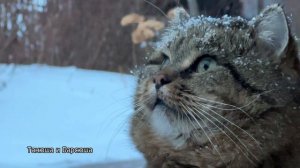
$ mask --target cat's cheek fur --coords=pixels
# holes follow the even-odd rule
[[[148,108],[146,109],[152,110],[156,101],[157,97],[155,86],[153,83],[153,82],[150,78],[142,81],[137,89],[137,93],[140,93],[138,94],[137,95],[137,101],[139,102],[138,104],[143,106],[143,108]]]

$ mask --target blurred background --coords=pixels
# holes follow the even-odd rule
[[[248,18],[255,16],[265,6],[272,3],[280,3],[285,7],[287,14],[293,21],[293,29],[298,35],[300,32],[299,11],[300,6],[297,0],[179,0],[150,0],[146,2],[142,0],[128,0],[124,1],[116,0],[105,1],[97,0],[0,0],[0,63],[7,63],[28,64],[37,63],[61,66],[65,66],[74,65],[81,68],[103,70],[128,73],[135,65],[139,65],[143,61],[145,53],[144,54],[143,44],[133,44],[131,38],[131,34],[137,25],[133,25],[122,27],[120,24],[121,19],[127,14],[134,13],[166,23],[167,19],[157,8],[159,8],[165,13],[177,6],[184,6],[190,13],[217,16],[221,16],[225,14],[233,16],[239,15]]]

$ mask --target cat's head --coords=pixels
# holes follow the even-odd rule
[[[290,32],[287,18],[282,8],[278,5],[272,5],[266,9],[258,16],[249,21],[239,17],[230,17],[214,18],[201,16],[197,17],[191,17],[182,9],[178,9],[175,18],[170,22],[170,26],[166,29],[161,38],[156,44],[146,66],[142,68],[139,77],[139,81],[135,99],[137,113],[144,113],[145,118],[150,120],[153,115],[161,116],[174,123],[184,120],[197,120],[203,124],[211,115],[216,116],[221,115],[227,119],[233,121],[249,117],[256,117],[268,109],[282,107],[295,100],[295,93],[300,91],[296,87],[299,83],[299,63],[296,43]]]

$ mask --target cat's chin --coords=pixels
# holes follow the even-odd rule
[[[156,106],[162,106],[160,105],[165,106],[166,106],[164,102],[160,99],[157,99],[154,105],[154,109]]]
[[[152,114],[157,114],[164,115],[167,119],[171,121],[176,122],[178,118],[177,118],[180,114],[177,113],[181,113],[168,105],[163,101],[159,99],[158,99],[155,104],[152,110]]]
[[[154,104],[152,111],[153,109],[153,111],[159,109],[164,109],[164,111],[173,111],[172,108],[171,108],[167,105],[160,99],[157,99],[155,103]]]
[[[174,120],[174,116],[176,112],[173,108],[170,107],[165,103],[161,100],[159,99],[157,99],[153,107],[152,112],[153,113],[162,113],[168,117],[168,118],[172,118],[172,120]]]

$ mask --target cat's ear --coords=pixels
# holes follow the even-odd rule
[[[277,4],[275,4],[268,7],[256,18],[255,27],[256,34],[256,38],[260,46],[262,46],[267,47],[269,51],[272,51],[272,55],[273,54],[278,58],[274,58],[278,61],[279,61],[283,58],[280,58],[285,55],[284,53],[287,47],[289,40],[289,29],[286,17],[282,7]]]
[[[172,14],[173,16],[171,18],[171,22],[175,23],[179,23],[183,21],[188,19],[190,16],[185,9],[181,7],[178,7],[172,10]]]

